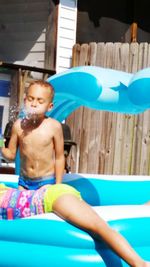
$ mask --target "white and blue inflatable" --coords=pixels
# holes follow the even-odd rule
[[[109,248],[102,240],[98,241],[92,237],[86,232],[64,221],[52,213],[48,214],[38,215],[27,219],[13,220],[12,221],[0,220],[0,266],[5,267],[51,267],[107,267],[123,267],[128,265],[114,253]],[[62,122],[72,111],[81,106],[102,110],[132,114],[138,114],[150,108],[150,68],[139,71],[136,75],[113,70],[96,67],[80,67],[71,69],[64,73],[54,75],[47,81],[51,82],[55,89],[55,101],[54,108],[49,115],[50,115]],[[75,187],[81,192],[82,196],[93,208],[102,217],[115,229],[123,235],[131,244],[136,251],[146,260],[150,260],[150,206],[143,204],[150,200],[150,180],[149,176],[121,176],[78,174],[66,174],[63,181]],[[5,182],[7,185],[15,187],[18,185],[18,175],[0,175],[0,182]],[[16,164],[16,172],[19,173],[19,168]]]
[[[130,114],[137,114],[145,111],[150,108],[150,68],[143,69],[136,73],[132,74],[120,71],[91,66],[82,66],[80,67],[75,67],[68,71],[52,76],[47,80],[55,87],[55,98],[54,107],[50,115],[61,121],[67,117],[70,113],[76,109],[81,106],[85,106],[93,109]]]

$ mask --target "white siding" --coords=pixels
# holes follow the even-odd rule
[[[45,53],[45,40],[46,30],[51,4],[51,0],[0,0],[0,23],[1,27],[0,32],[0,59],[3,61],[34,66],[40,67],[44,67]],[[70,66],[71,59],[72,53],[72,48],[75,43],[76,39],[76,31],[77,9],[77,0],[60,0],[58,11],[59,12],[58,19],[58,26],[57,47],[56,68],[57,72],[64,70]]]
[[[50,8],[50,0],[0,0],[0,60],[6,62],[16,63],[24,65],[36,66],[37,67],[44,67],[45,55],[45,40],[46,30]],[[2,130],[4,133],[5,126],[8,121],[9,111],[9,105],[10,101],[9,97],[0,96],[0,106],[3,106]],[[7,80],[6,75],[0,74],[0,80]]]
[[[1,26],[0,35],[0,57],[2,61],[17,63],[33,66],[44,67],[45,53],[45,37],[50,5],[50,0],[4,0],[0,0],[0,22]]]
[[[76,32],[77,12],[77,0],[60,0],[59,9],[58,27],[57,38],[57,48],[56,67],[56,71],[59,72],[64,71],[69,68],[71,67],[72,51],[73,45],[75,44],[76,40]]]

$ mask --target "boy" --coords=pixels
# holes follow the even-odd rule
[[[1,187],[0,202],[0,208],[3,209],[10,196],[14,195],[13,192],[17,193],[16,202],[25,194],[27,203],[24,203],[29,209],[38,193],[42,197],[36,198],[40,205],[43,198],[44,208],[42,212],[54,212],[66,220],[89,232],[98,238],[100,237],[121,257],[131,266],[136,267],[150,267],[150,262],[146,262],[140,258],[123,237],[118,233],[109,227],[107,223],[95,213],[95,211],[86,203],[82,199],[79,192],[72,187],[64,184],[61,184],[64,171],[64,148],[62,128],[60,123],[53,119],[45,117],[45,113],[53,108],[53,98],[54,92],[52,87],[49,83],[41,81],[36,81],[29,86],[25,99],[25,108],[28,114],[28,117],[22,120],[18,119],[13,126],[12,133],[8,147],[2,149],[3,156],[12,161],[15,157],[18,144],[20,148],[21,166],[21,175],[19,179],[19,190],[6,188]],[[31,189],[37,189],[35,191]],[[24,193],[29,192],[29,194]]]
[[[45,112],[51,110],[53,106],[53,98],[54,92],[52,86],[46,82],[38,81],[30,85],[27,91],[24,102],[25,107],[25,111],[28,115],[23,119],[18,119],[14,124],[12,129],[12,133],[8,148],[3,148],[2,151],[3,154],[7,159],[12,160],[15,158],[18,144],[19,144],[21,160],[21,174],[19,180],[19,188],[33,189],[37,189],[43,185],[57,183],[61,183],[64,170],[63,140],[62,129],[61,124],[54,119],[45,117]]]

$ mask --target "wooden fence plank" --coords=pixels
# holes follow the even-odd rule
[[[119,174],[120,172],[120,170],[122,166],[122,156],[123,144],[123,140],[124,124],[124,115],[122,114],[117,114],[116,130],[115,143],[114,152],[114,156],[113,173],[115,174]]]
[[[122,69],[121,68],[121,43],[117,42],[119,43],[114,43],[113,48],[113,59],[112,68],[118,70]]]
[[[99,166],[98,173],[104,174],[102,173],[104,173],[105,165],[105,156],[106,148],[105,137],[106,131],[105,133],[106,125],[106,114],[108,113],[104,112],[100,112],[100,119],[99,136],[99,142],[100,140],[99,149]]]
[[[88,150],[89,144],[90,132],[91,114],[91,110],[89,109],[83,109],[83,113],[82,130],[81,135],[80,150],[79,167],[79,172],[86,172],[88,167]]]
[[[99,165],[99,158],[97,157],[99,149],[99,117],[99,113],[94,110],[91,110],[90,125],[89,139],[88,150],[87,167],[87,172],[91,173],[94,169],[94,172],[95,174],[98,169]],[[93,156],[91,156],[92,154]],[[94,156],[94,158],[92,157]]]
[[[150,139],[150,115],[149,111],[146,111],[143,116],[142,134],[141,143],[141,150],[140,164],[140,174],[145,175],[148,173],[149,167],[149,155]]]
[[[73,47],[72,56],[72,67],[74,67],[79,66],[80,54],[80,45],[79,44],[75,44]]]
[[[148,57],[147,59],[148,51],[148,43],[140,43],[139,46],[139,55],[138,70],[139,70],[143,68],[146,68],[147,67]]]
[[[113,43],[110,42],[105,44],[104,57],[104,63],[103,67],[110,68],[112,68],[113,56]]]
[[[117,113],[113,113],[107,112],[106,114],[108,115],[107,128],[105,131],[106,136],[105,159],[105,164],[104,173],[107,174],[111,174],[113,173],[114,157],[115,139],[116,133],[116,129]]]
[[[120,70],[124,71],[129,72],[129,50],[130,48],[128,43],[124,43],[121,45],[120,52]]]
[[[89,48],[88,44],[82,44],[81,47],[80,51],[79,66],[86,65],[88,65],[89,59]]]
[[[105,48],[105,44],[103,43],[98,43],[97,45],[97,49],[96,62],[96,66],[102,66],[100,67],[104,66],[104,56],[103,58]]]
[[[71,132],[72,141],[73,141],[78,145],[76,146],[72,146],[70,156],[68,159],[68,164],[71,168],[72,171],[77,172],[79,171],[79,160],[80,160],[79,156],[80,156],[78,152],[79,152],[79,150],[81,142],[82,124],[84,123],[82,122],[83,116],[83,107],[81,107],[78,109],[69,116],[67,120],[67,124],[70,126]]]
[[[96,65],[96,61],[97,49],[97,44],[94,42],[93,42],[89,44],[89,59],[90,65],[94,65],[92,66]]]
[[[147,61],[147,67],[150,67],[150,44],[148,44],[148,48]]]
[[[132,148],[133,142],[132,144],[133,139],[134,125],[134,116],[132,115],[125,115],[124,118],[124,133],[122,133],[123,137],[122,152],[122,164],[121,173],[128,174],[132,173],[131,172],[132,153]],[[126,158],[125,156],[126,154]]]
[[[135,73],[135,71],[136,73],[138,69],[139,53],[139,47],[138,43],[132,43],[130,44],[130,48],[129,52],[130,50],[130,55],[128,64],[129,68],[129,72]]]

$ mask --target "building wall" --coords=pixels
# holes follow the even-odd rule
[[[131,42],[131,29],[130,27],[133,22],[136,22],[138,27],[137,36],[137,42],[150,42],[150,30],[149,7],[149,0],[137,0],[139,1],[131,0],[107,0],[103,1],[97,0],[78,0],[78,12],[77,35],[77,42],[81,44],[81,43],[98,42]]]
[[[48,17],[53,11],[56,5],[55,0],[0,0],[0,60],[5,62],[21,64],[22,65],[33,66],[43,68],[45,67],[46,34],[48,23]],[[2,127],[3,133],[6,124],[10,118],[10,106],[13,101],[14,105],[15,108],[18,103],[14,103],[17,99],[19,94],[19,85],[16,89],[17,93],[11,92],[11,100],[10,95],[6,96],[3,96],[8,78],[3,72],[3,68],[0,68],[0,107],[1,105],[0,114],[0,122],[2,123]],[[31,73],[34,79],[42,78],[42,74],[35,73]],[[9,81],[10,83],[12,72],[8,69],[9,77]],[[17,81],[15,81],[15,85],[17,85]],[[9,90],[11,86],[9,83],[9,88]]]
[[[14,0],[0,0],[0,55],[0,59],[3,61],[10,62],[14,63],[15,62],[32,66],[40,67],[44,67],[45,53],[45,37],[47,24],[48,20],[48,16],[50,11],[50,0]]]
[[[55,58],[57,72],[67,69],[71,66],[72,48],[76,41],[76,31],[77,9],[77,0],[62,0],[58,1],[54,0],[12,0],[0,0],[0,58],[2,61],[22,64],[39,67],[45,67],[45,58],[49,53],[46,52],[46,36],[47,28],[53,28],[55,23],[57,26],[57,30],[56,51]],[[50,16],[53,12],[54,8],[58,3],[58,14],[57,21],[55,21],[53,15],[51,16],[52,20],[49,20]],[[48,43],[54,42],[53,41],[53,32],[50,32],[50,36],[48,36]],[[46,59],[46,67],[52,66]],[[48,49],[52,48],[47,43]],[[49,59],[49,62],[53,60]]]
[[[72,48],[76,41],[76,32],[77,12],[77,0],[60,0],[58,11],[58,21],[57,38],[57,42],[56,67],[56,71],[59,72],[64,71],[69,68],[71,67],[72,53]]]

